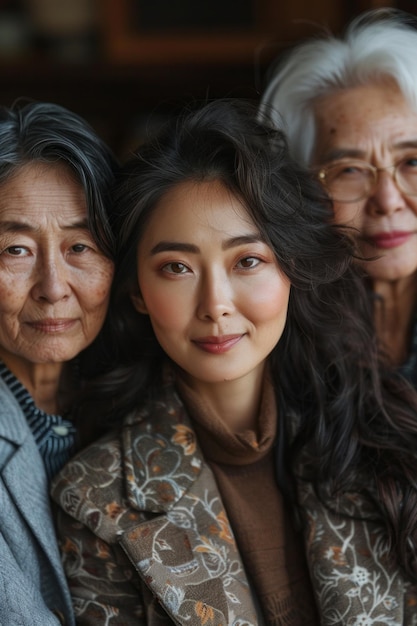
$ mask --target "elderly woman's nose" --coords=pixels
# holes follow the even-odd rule
[[[71,293],[71,289],[69,279],[69,269],[63,260],[58,256],[53,256],[38,262],[35,274],[35,280],[32,292],[33,297],[37,300],[43,300],[51,303],[55,303],[68,297]]]
[[[387,171],[380,171],[378,177],[374,190],[368,201],[368,210],[371,214],[380,215],[389,215],[405,208],[407,204],[407,199],[405,194],[401,191],[393,177],[391,172]]]

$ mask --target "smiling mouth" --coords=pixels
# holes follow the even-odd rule
[[[221,354],[226,352],[232,349],[243,338],[245,334],[239,334],[220,336],[216,336],[204,337],[197,339],[193,340],[193,342],[197,347],[206,352],[213,354]]]
[[[46,319],[33,322],[28,322],[28,325],[35,330],[46,333],[52,333],[50,334],[65,332],[72,328],[77,321],[73,319]]]

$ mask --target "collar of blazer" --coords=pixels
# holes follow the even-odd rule
[[[171,380],[167,380],[161,388],[157,401],[150,403],[126,417],[121,431],[109,433],[83,450],[70,461],[52,482],[51,495],[68,514],[83,522],[106,541],[113,541],[115,535],[125,531],[145,518],[144,514],[163,514],[171,511],[198,479],[204,466],[203,458],[184,406],[176,393]]]
[[[31,435],[30,430],[20,407],[12,392],[0,376],[0,438],[17,445],[21,445],[27,437]]]
[[[176,624],[204,623],[208,621],[224,626],[233,623],[258,624],[249,585],[215,480],[198,447],[195,435],[184,407],[169,381],[160,389],[157,400],[125,418],[122,433],[111,434],[84,450],[70,462],[55,482],[52,495],[69,514],[91,528],[95,535],[110,543],[119,544],[142,579]]]
[[[129,416],[126,421],[121,435],[128,498],[130,505],[134,508],[155,513],[168,512],[191,486],[200,474],[203,461],[202,455],[198,447],[196,436],[184,407],[170,381],[162,387],[158,401],[147,406],[143,411]]]

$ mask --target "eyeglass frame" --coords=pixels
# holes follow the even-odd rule
[[[366,169],[372,173],[373,179],[370,189],[365,195],[362,195],[354,199],[344,200],[333,198],[329,189],[328,191],[332,200],[343,203],[352,203],[369,198],[378,182],[378,173],[382,171],[393,169],[393,179],[399,190],[406,195],[413,196],[417,196],[417,189],[415,193],[404,190],[397,180],[397,176],[398,168],[408,160],[414,159],[414,155],[403,158],[396,163],[385,167],[377,167],[365,161],[358,159],[353,159],[349,161],[336,161],[315,170],[318,179],[327,189],[326,180],[326,175],[327,171],[338,165],[344,165],[349,166],[357,164],[361,166],[362,169]],[[417,162],[417,156],[416,154],[415,159]],[[417,174],[417,165],[416,167],[416,176]]]

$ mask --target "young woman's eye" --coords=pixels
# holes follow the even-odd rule
[[[238,261],[237,266],[240,269],[251,269],[257,266],[261,263],[260,259],[256,257],[245,257],[243,258]]]
[[[165,265],[164,265],[162,269],[166,272],[172,274],[184,274],[188,272],[189,270],[187,266],[179,262],[172,262]]]

